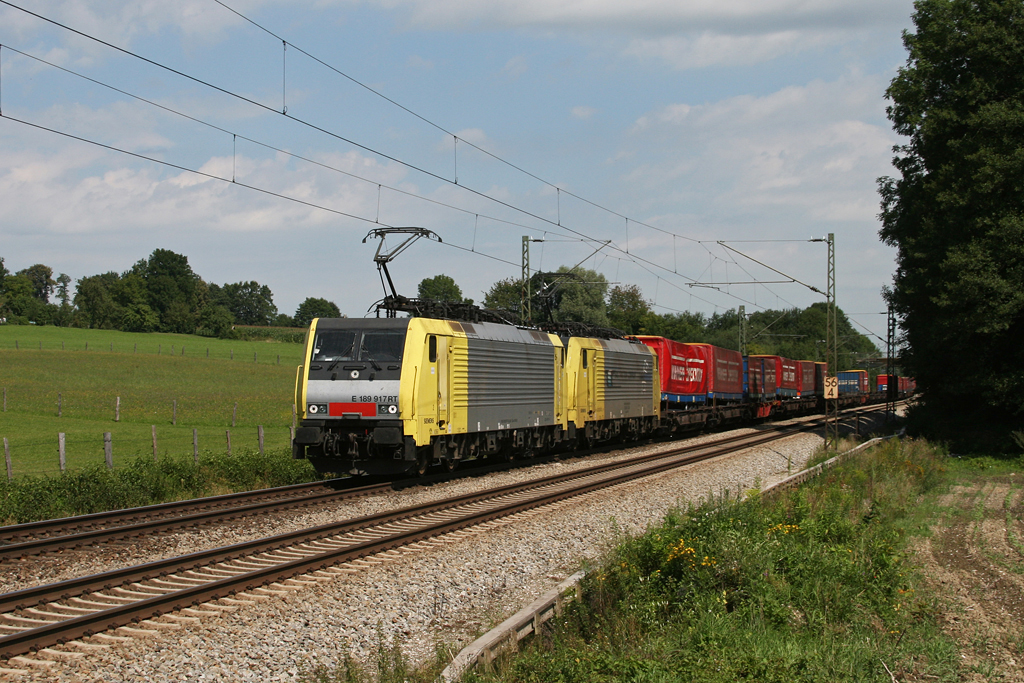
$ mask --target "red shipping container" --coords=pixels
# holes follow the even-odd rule
[[[815,390],[817,395],[822,396],[824,395],[824,378],[828,375],[827,363],[823,362],[815,362]]]
[[[774,400],[776,395],[777,387],[775,363],[762,356],[748,356],[747,361],[747,393],[749,398],[756,400]]]
[[[740,352],[702,343],[686,343],[685,346],[692,347],[701,347],[705,349],[705,358],[710,359],[709,367],[713,367],[714,371],[709,379],[708,392],[720,398],[733,399],[742,399],[743,388],[742,369],[742,356]]]
[[[700,343],[691,344],[677,342],[663,337],[637,336],[638,339],[655,350],[658,356],[662,390],[664,399],[675,402],[704,402],[710,397],[737,400],[742,397],[742,358],[738,352]]]
[[[762,359],[765,373],[765,382],[767,393],[771,393],[770,386],[774,377],[775,392],[778,396],[791,397],[797,396],[799,392],[799,381],[797,377],[797,365],[796,361],[773,355],[750,355],[749,359]]]
[[[799,390],[798,396],[805,397],[813,396],[816,394],[815,371],[815,362],[811,361],[797,361],[798,368]]]

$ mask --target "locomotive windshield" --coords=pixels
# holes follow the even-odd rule
[[[312,361],[317,362],[356,361],[385,362],[401,362],[405,340],[405,330],[376,329],[363,331],[357,330],[326,329],[322,331],[317,331],[313,346]]]

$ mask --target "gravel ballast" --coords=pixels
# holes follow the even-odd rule
[[[700,463],[521,514],[479,530],[432,541],[434,547],[394,554],[394,558],[269,599],[144,639],[133,639],[69,662],[59,661],[45,670],[32,668],[20,681],[296,681],[303,667],[336,662],[345,652],[360,661],[372,660],[380,642],[395,639],[411,662],[429,660],[439,646],[455,654],[460,648],[605,551],[621,534],[638,534],[674,507],[714,495],[768,485],[798,471],[823,441],[818,434],[802,434],[722,459]],[[552,463],[329,506],[310,512],[269,515],[223,527],[211,527],[111,548],[26,560],[14,579],[4,571],[3,591],[231,543],[481,489],[591,466],[606,456]],[[630,450],[631,454],[670,447],[660,444]],[[713,434],[693,441],[719,438]]]

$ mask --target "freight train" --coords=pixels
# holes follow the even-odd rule
[[[293,439],[293,457],[308,459],[319,472],[363,474],[425,473],[432,465],[452,470],[461,462],[484,457],[511,459],[593,445],[614,440],[636,440],[662,433],[819,411],[826,364],[764,355],[746,356],[707,344],[686,344],[659,337],[582,336],[491,322],[464,322],[424,317],[405,318],[313,319],[306,337],[304,363],[296,369],[295,402],[300,420]],[[840,404],[851,405],[868,399],[866,371],[839,372]]]

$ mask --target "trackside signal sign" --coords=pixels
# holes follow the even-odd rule
[[[838,376],[826,376],[824,379],[824,399],[838,399]]]

